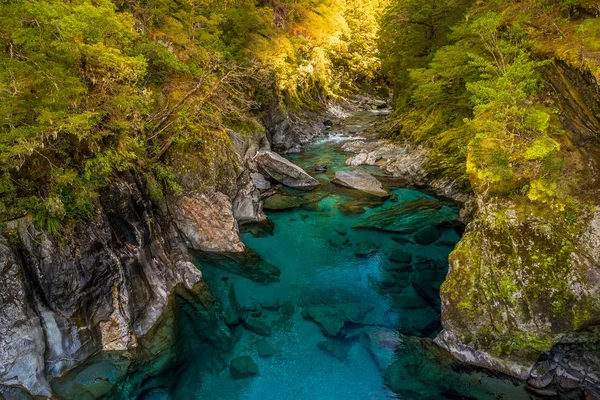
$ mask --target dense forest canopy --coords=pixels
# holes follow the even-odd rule
[[[172,172],[163,159],[171,147],[223,140],[225,128],[243,132],[263,129],[259,123],[260,114],[272,103],[282,103],[291,108],[310,107],[325,99],[355,91],[361,85],[370,86],[378,71],[379,61],[376,43],[378,19],[386,4],[386,0],[273,0],[269,1],[159,0],[134,1],[112,0],[4,0],[0,4],[0,222],[31,213],[40,226],[56,234],[73,220],[92,217],[98,192],[115,176],[134,167],[150,172],[151,181],[170,191],[180,190]]]
[[[566,155],[561,150],[561,135],[565,134],[560,121],[558,105],[541,72],[552,64],[552,57],[598,77],[597,53],[599,21],[596,17],[598,4],[592,1],[494,1],[478,2],[466,0],[426,2],[404,0],[393,2],[383,17],[380,50],[383,58],[382,69],[396,93],[397,122],[387,135],[427,145],[434,153],[430,167],[440,175],[456,178],[464,190],[471,190],[472,185],[489,194],[522,193],[530,199],[563,211],[573,205],[568,193],[579,183],[560,178],[566,171]]]

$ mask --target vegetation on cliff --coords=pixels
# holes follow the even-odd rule
[[[19,0],[0,2],[0,222],[32,212],[40,227],[56,234],[74,220],[88,218],[94,214],[99,191],[119,173],[134,167],[149,172],[153,193],[160,194],[164,190],[180,191],[181,187],[165,156],[171,149],[180,148],[200,154],[204,161],[226,156],[232,151],[215,148],[215,143],[227,142],[226,128],[242,133],[260,131],[259,116],[272,103],[283,103],[289,107],[308,106],[329,97],[346,94],[360,86],[371,86],[379,64],[376,45],[377,19],[386,1],[331,0],[213,1],[149,0],[145,1],[97,0]]]
[[[380,50],[383,57],[382,66],[395,90],[395,117],[387,135],[394,139],[420,143],[430,150],[429,168],[434,174],[453,178],[457,187],[474,192],[477,210],[464,239],[451,257],[451,271],[442,289],[445,325],[472,347],[525,364],[532,362],[566,334],[582,330],[597,323],[600,307],[598,303],[594,251],[585,240],[597,201],[597,164],[597,97],[590,88],[598,85],[597,30],[600,26],[597,3],[592,1],[438,1],[424,2],[397,0],[388,10],[384,20]],[[574,70],[590,82],[570,82],[564,75]],[[593,128],[574,129],[587,124]]]

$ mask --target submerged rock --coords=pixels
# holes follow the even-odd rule
[[[428,337],[437,332],[441,326],[440,315],[430,307],[418,309],[408,309],[404,310],[398,322],[398,328],[401,333],[414,336],[423,337]]]
[[[279,310],[280,306],[280,303],[278,298],[272,298],[260,302],[263,309],[271,311],[275,311]]]
[[[362,171],[337,171],[334,178],[331,182],[341,186],[357,190],[378,197],[386,198],[391,196],[391,193],[372,175]]]
[[[402,342],[400,336],[396,331],[383,327],[364,327],[360,339],[361,344],[369,353],[381,371],[386,371],[389,366],[393,363],[396,351]]]
[[[252,332],[262,336],[271,336],[271,327],[267,324],[261,320],[251,317],[244,319],[243,323],[246,328]]]
[[[346,360],[352,345],[352,341],[345,339],[332,338],[328,338],[317,344],[318,348],[342,362]]]
[[[269,197],[264,200],[263,207],[266,210],[278,211],[289,210],[299,208],[302,206],[302,202],[299,198],[295,197],[278,194]]]
[[[243,356],[232,359],[230,363],[230,373],[233,379],[241,379],[255,376],[259,374],[258,366],[250,356]]]
[[[231,326],[236,325],[240,323],[240,319],[239,306],[237,302],[234,286],[230,284],[228,289],[228,293],[224,307],[224,318],[226,325]]]
[[[334,227],[333,230],[335,232],[341,236],[345,236],[347,235],[347,231],[345,229]]]
[[[445,207],[438,201],[425,198],[421,198],[404,203],[396,204],[386,208],[376,211],[368,217],[363,219],[355,228],[359,228],[376,229],[391,232],[404,233],[404,234],[416,232],[423,228],[451,220],[455,218],[455,211],[448,207]]]
[[[260,340],[256,343],[257,347],[258,355],[261,357],[269,357],[273,355],[277,354],[281,352],[281,350],[274,347],[265,339],[261,339],[263,340]]]
[[[281,271],[275,266],[263,260],[260,256],[250,249],[246,248],[245,252],[239,253],[210,253],[200,252],[196,254],[197,258],[202,262],[220,268],[260,283],[278,282]]]
[[[406,264],[410,264],[412,261],[412,253],[401,250],[394,250],[389,257],[390,261],[392,261],[396,263]]]
[[[396,236],[397,237],[392,237],[392,241],[393,240],[397,243],[402,245],[405,244],[414,244],[414,242],[408,238]]]
[[[356,303],[348,303],[350,304],[313,306],[305,308],[302,312],[303,319],[314,321],[320,327],[322,332],[325,336],[332,337],[341,336],[345,324],[350,323],[361,324],[364,320],[366,316],[374,307],[366,304]]]
[[[433,243],[437,241],[442,235],[440,231],[437,227],[433,226],[429,226],[422,229],[417,232],[414,237],[416,243],[423,245],[428,245]]]
[[[356,244],[355,243],[353,251],[355,256],[360,257],[367,257],[374,254],[378,251],[379,246],[375,243],[371,242],[360,242]]]
[[[352,215],[361,214],[365,213],[367,208],[374,208],[383,205],[381,199],[373,197],[373,200],[351,200],[343,202],[338,203],[337,206],[344,215]]]
[[[281,306],[281,310],[284,315],[288,317],[293,315],[295,311],[295,307],[293,302],[289,300],[287,300],[283,302]]]
[[[260,150],[254,158],[262,172],[279,182],[285,185],[296,189],[305,190],[311,190],[320,185],[319,181],[312,177],[301,168],[275,153],[267,150]]]

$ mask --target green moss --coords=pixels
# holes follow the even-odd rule
[[[530,161],[543,159],[556,152],[560,150],[560,144],[554,140],[546,136],[545,136],[540,139],[535,140],[530,147],[526,150],[525,154],[525,158]]]

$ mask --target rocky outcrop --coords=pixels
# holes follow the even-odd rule
[[[432,225],[452,225],[455,212],[452,208],[445,205],[439,201],[422,197],[411,201],[395,205],[375,211],[374,213],[360,221],[353,227],[367,229],[376,229],[384,231],[408,234],[417,232]]]
[[[504,201],[487,199],[484,203],[479,201],[476,219],[469,224],[464,237],[450,257],[450,271],[441,291],[444,329],[448,330],[438,337],[438,343],[463,360],[478,365],[499,370],[522,379],[528,378],[531,368],[541,355],[549,350],[563,338],[600,322],[600,252],[597,247],[599,231],[594,228],[598,215],[586,217],[581,223],[585,228],[567,225],[563,216],[548,212],[528,202]]]
[[[235,218],[231,201],[226,195],[217,192],[204,194],[191,194],[182,196],[173,203],[172,210],[174,221],[188,247],[194,250],[209,252],[243,252],[246,248],[239,239],[237,222]]]
[[[429,152],[425,147],[406,144],[399,144],[383,139],[358,139],[344,144],[342,149],[347,152],[356,154],[348,158],[346,164],[350,166],[357,166],[366,165],[379,167],[387,176],[401,181],[403,186],[413,186],[431,189],[441,196],[452,199],[461,203],[467,203],[472,197],[461,191],[453,181],[444,177],[433,176],[427,169],[427,163],[429,159]]]
[[[174,287],[181,284],[190,289],[200,282],[202,273],[187,259],[187,251],[176,231],[152,211],[143,181],[134,175],[114,184],[102,197],[96,218],[88,224],[76,226],[66,237],[54,238],[36,229],[27,218],[9,222],[4,233],[11,244],[10,249],[5,243],[0,247],[3,287],[2,310],[0,314],[1,340],[10,341],[10,345],[0,347],[0,385],[18,385],[35,395],[47,396],[51,392],[47,380],[59,376],[99,350],[125,350],[135,348],[139,338],[147,333],[159,318]]]
[[[590,85],[590,78],[557,62],[544,73],[559,95],[546,101],[556,103],[562,124],[569,134],[561,137],[561,149],[568,149],[561,172],[562,181],[547,183],[552,189],[547,198],[539,194],[539,188],[526,185],[523,190],[526,194],[495,195],[479,185],[479,176],[473,172],[470,178],[475,191],[474,214],[462,240],[450,257],[450,271],[441,289],[443,331],[436,340],[439,345],[451,351],[457,358],[473,364],[497,370],[528,381],[534,390],[546,395],[562,394],[569,385],[575,390],[598,385],[596,378],[600,372],[596,363],[577,356],[586,348],[599,348],[600,340],[597,330],[600,325],[600,205],[600,147],[597,136],[598,121],[592,109],[598,109],[597,85]],[[558,360],[539,366],[550,359],[559,358],[566,346],[571,357],[568,365],[559,367]]]
[[[320,185],[319,181],[312,177],[301,168],[276,153],[266,150],[261,150],[254,156],[254,160],[258,165],[259,169],[266,175],[279,182],[289,187],[302,190],[311,190]]]
[[[267,137],[274,151],[281,153],[288,152],[294,144],[294,136],[292,130],[292,123],[287,113],[282,105],[278,106],[275,106],[264,115],[263,119],[263,123],[266,128]]]
[[[269,182],[259,173],[251,173],[247,169],[238,179],[238,184],[239,188],[238,192],[233,200],[233,216],[239,224],[258,223],[266,221],[267,218],[263,211],[261,199],[261,191],[267,190],[271,187]]]
[[[337,171],[333,180],[331,182],[344,187],[353,189],[378,197],[386,198],[391,196],[390,191],[379,181],[372,175],[360,170],[354,171]]]
[[[51,392],[45,374],[45,364],[44,355],[46,346],[41,321],[28,298],[28,290],[26,286],[25,273],[16,253],[4,243],[0,243],[0,284],[2,288],[0,295],[0,350],[0,382],[6,385],[20,385],[39,395],[50,396]]]

